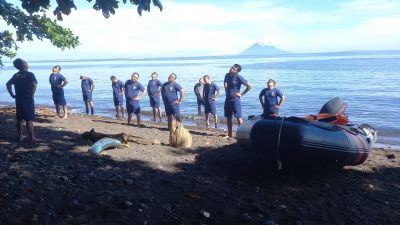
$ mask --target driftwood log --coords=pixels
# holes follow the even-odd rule
[[[141,137],[130,135],[125,134],[127,133],[113,134],[105,134],[97,132],[96,133],[93,127],[91,130],[82,134],[82,138],[85,139],[95,142],[105,137],[112,138],[119,140],[124,144],[128,144],[130,142],[143,145],[151,145],[160,144],[160,142],[156,140],[147,140]]]

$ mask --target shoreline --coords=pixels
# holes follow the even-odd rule
[[[204,113],[201,115],[192,115],[182,114],[181,116],[183,124],[188,127],[192,127],[206,129],[214,130],[213,119],[210,114],[210,128],[206,128],[205,123]],[[100,117],[101,118],[118,120],[122,122],[127,120],[127,115],[125,107],[125,117],[121,118],[116,118],[113,115],[114,111],[111,113],[97,113],[94,115],[87,115],[83,112],[77,112],[77,110],[82,108],[74,107],[69,107],[67,112],[71,115],[84,116]],[[381,148],[394,151],[400,151],[400,145],[397,145],[385,142],[379,142],[383,139],[388,139],[390,143],[390,141],[396,137],[392,136],[381,136],[378,128],[378,142],[374,144],[373,148]],[[219,113],[219,122],[218,127],[216,130],[225,132],[227,130],[226,119],[223,114]],[[152,117],[152,111],[142,111],[142,123],[148,123],[153,124],[158,122],[151,121]],[[42,107],[49,108],[55,114],[55,109],[53,105],[40,104],[35,107]],[[3,108],[16,107],[12,104],[8,104],[0,103],[0,109]],[[163,110],[163,120],[162,124],[166,124],[167,118]],[[234,119],[233,127],[233,131],[236,132],[237,124]],[[136,118],[133,114],[132,121],[134,125]],[[248,120],[244,117],[244,121]]]
[[[223,138],[224,132],[220,130],[211,130],[187,126],[193,138],[193,148],[184,150],[168,146],[169,133],[163,124],[149,123],[143,128],[133,127],[112,119],[87,116],[72,115],[67,119],[56,118],[50,108],[39,108],[34,130],[43,141],[36,144],[23,143],[18,145],[15,140],[16,132],[14,114],[0,107],[0,161],[0,223],[17,225],[22,224],[209,224],[364,224],[397,224],[400,219],[400,176],[400,152],[373,148],[368,158],[362,165],[335,170],[306,172],[290,171],[279,173],[271,171],[259,155],[241,149],[234,139]],[[148,140],[158,139],[161,145],[150,145],[130,143],[127,148],[107,150],[100,155],[89,154],[88,149],[93,143],[82,139],[81,134],[93,128],[100,133],[117,134],[122,132]]]

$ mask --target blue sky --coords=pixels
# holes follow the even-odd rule
[[[156,8],[152,8],[151,13],[144,13],[142,17],[137,15],[135,7],[128,5],[123,6],[109,19],[104,19],[100,12],[91,9],[92,4],[85,1],[78,1],[78,10],[71,13],[61,24],[72,29],[80,38],[82,45],[75,49],[62,51],[51,46],[49,42],[36,41],[23,43],[19,52],[20,57],[47,59],[52,58],[99,58],[128,57],[137,58],[154,57],[237,54],[256,42],[270,43],[284,50],[295,52],[313,52],[359,50],[381,50],[400,49],[400,0],[327,0],[323,1],[311,0],[296,1],[292,0],[254,0],[250,1],[242,0],[199,0],[195,1],[173,0],[162,0],[165,11],[161,12]],[[0,29],[7,26],[0,20]],[[19,4],[19,1],[10,1]]]

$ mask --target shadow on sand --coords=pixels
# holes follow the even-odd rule
[[[236,144],[214,149],[193,149],[197,156],[194,162],[176,164],[177,172],[169,172],[156,168],[145,161],[135,160],[118,161],[108,156],[98,156],[75,151],[76,147],[88,144],[76,133],[59,130],[55,127],[46,128],[40,127],[36,129],[41,137],[46,137],[45,141],[33,146],[14,144],[15,127],[1,123],[0,148],[0,224],[186,224],[275,224],[372,224],[397,224],[400,219],[400,175],[400,169],[384,169],[373,172],[362,172],[352,169],[346,169],[321,173],[315,171],[311,174],[285,173],[272,173],[258,155],[241,150]],[[177,152],[186,150],[173,149]]]

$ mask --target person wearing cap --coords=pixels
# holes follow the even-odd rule
[[[276,83],[274,79],[269,79],[267,82],[267,88],[265,88],[260,92],[259,96],[259,100],[263,108],[263,117],[278,117],[280,108],[283,104],[285,101],[285,97],[281,91],[275,87]]]
[[[194,88],[194,92],[196,96],[197,100],[198,115],[201,115],[201,106],[204,105],[203,92],[204,86],[204,82],[203,78],[200,78],[198,82],[198,83],[195,84]]]
[[[210,113],[214,116],[214,120],[215,128],[217,128],[218,124],[218,117],[216,108],[216,104],[215,102],[220,93],[220,89],[215,83],[211,81],[211,79],[209,75],[205,75],[204,77],[203,75],[204,83],[204,89],[202,95],[204,100],[205,116],[206,122],[206,126],[209,127],[210,125],[209,119],[209,115]]]
[[[243,122],[241,108],[241,99],[252,87],[252,85],[238,73],[241,72],[242,68],[239,64],[234,64],[230,69],[229,73],[226,74],[224,80],[224,84],[226,96],[224,107],[224,114],[227,119],[228,137],[232,137],[232,116],[235,116],[237,120],[239,127]],[[242,85],[246,86],[246,88],[241,94],[240,90]]]
[[[49,78],[49,82],[51,86],[53,102],[56,107],[56,112],[58,117],[67,118],[67,107],[65,98],[64,93],[64,88],[68,83],[67,79],[61,74],[60,75],[61,68],[59,65],[55,65],[52,70],[52,73]],[[61,106],[63,107],[64,115],[65,116],[61,116],[60,111]]]
[[[122,81],[118,80],[116,76],[111,76],[110,79],[112,82],[113,98],[116,113],[116,117],[119,118],[120,116],[120,111],[122,115],[122,117],[124,117],[123,100],[124,93],[125,91],[124,84]]]
[[[151,75],[151,80],[149,80],[147,87],[147,91],[149,96],[150,104],[151,108],[152,106],[153,114],[153,121],[156,121],[156,114],[158,117],[160,122],[162,122],[162,113],[160,107],[160,96],[162,84],[158,79],[158,75],[157,72],[153,72]]]
[[[126,107],[128,114],[128,124],[131,124],[132,113],[136,114],[137,120],[137,126],[143,126],[141,123],[141,116],[140,99],[144,96],[146,92],[146,88],[138,81],[139,79],[139,74],[135,72],[131,75],[131,79],[126,81],[125,85]]]
[[[177,83],[176,82],[177,76],[175,73],[171,73],[168,78],[168,82],[164,83],[161,90],[163,100],[165,108],[165,112],[167,116],[168,120],[168,129],[171,130],[173,117],[175,117],[176,121],[181,122],[180,111],[180,105],[182,102],[184,96],[184,92],[181,86]],[[180,97],[178,99],[178,92],[180,93]]]
[[[82,74],[80,77],[81,81],[81,85],[83,100],[85,104],[86,114],[89,114],[89,105],[91,114],[92,116],[94,113],[94,104],[92,98],[92,94],[95,87],[95,84],[92,79],[87,76],[87,74]]]
[[[34,97],[36,90],[37,85],[37,81],[35,75],[28,71],[28,66],[27,62],[19,58],[13,61],[14,67],[19,70],[10,80],[6,83],[7,89],[11,97],[15,99],[16,107],[17,130],[18,134],[19,142],[23,142],[23,137],[22,133],[23,127],[23,122],[25,121],[29,136],[29,140],[32,142],[36,142],[37,140],[35,136],[33,122],[35,118],[35,112]],[[13,93],[12,86],[14,86],[15,94]]]

